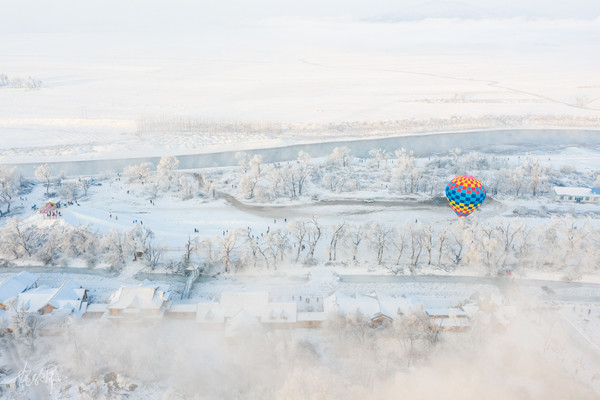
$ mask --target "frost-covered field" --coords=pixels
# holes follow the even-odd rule
[[[250,148],[344,137],[469,128],[570,126],[597,127],[600,91],[597,73],[600,63],[598,12],[586,1],[548,8],[548,4],[499,6],[470,1],[477,18],[462,17],[443,2],[423,4],[417,0],[391,4],[382,1],[370,7],[346,3],[324,7],[316,2],[300,7],[270,4],[269,0],[255,4],[199,5],[182,0],[165,12],[157,3],[135,2],[125,6],[115,1],[82,6],[68,0],[55,7],[41,1],[26,8],[17,2],[1,15],[0,74],[6,75],[8,84],[0,88],[0,162],[52,160],[61,157],[80,159],[179,154]],[[31,77],[43,82],[39,88],[18,87],[11,83]]]

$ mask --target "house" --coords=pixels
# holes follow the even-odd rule
[[[223,307],[225,318],[230,318],[236,315],[243,310],[246,310],[259,318],[262,314],[263,310],[269,302],[269,296],[267,292],[225,292],[220,294],[220,300],[219,304]]]
[[[111,297],[107,308],[108,312],[107,317],[111,319],[124,319],[128,318],[137,319],[147,319],[161,318],[169,307],[171,302],[170,295],[168,291],[168,287],[164,287],[145,281],[142,285],[130,287],[124,285],[114,293]]]
[[[219,303],[210,302],[212,303],[197,303],[196,320],[197,322],[204,325],[217,325],[224,324],[225,320],[225,315],[224,310]]]
[[[6,376],[1,379],[0,380],[0,393],[5,392],[11,392],[16,391],[19,386],[18,381],[18,376]]]
[[[268,292],[225,292],[220,295],[219,303],[214,302],[198,303],[196,310],[196,321],[204,325],[221,325],[225,324],[226,328],[232,326],[231,321],[243,321],[247,322],[251,320],[267,325],[280,327],[296,325],[297,319],[297,305],[293,302],[270,302]]]
[[[82,308],[82,302],[87,299],[87,290],[77,283],[70,280],[65,282],[58,288],[53,288],[43,285],[34,289],[19,294],[17,301],[17,309],[29,312],[37,312],[41,314],[46,314],[59,312],[67,314],[80,312]]]
[[[8,300],[17,296],[21,293],[30,289],[37,287],[37,283],[38,277],[26,271],[23,271],[9,278],[0,284],[0,309],[6,309],[7,305],[6,304]]]
[[[324,312],[298,312],[296,316],[297,326],[308,328],[320,327],[324,322],[327,318],[327,314]]]
[[[469,320],[466,312],[462,308],[450,307],[445,307],[441,308],[425,308],[425,314],[429,317],[431,322],[443,330],[450,331],[459,331],[468,329],[470,326]]]
[[[87,304],[85,311],[82,316],[84,318],[100,318],[106,314],[107,313],[108,305],[107,303],[90,303],[92,304]]]
[[[295,324],[297,320],[297,307],[295,303],[269,303],[264,306],[260,316],[260,321],[264,324]]]
[[[381,306],[376,293],[370,295],[354,294],[349,296],[342,293],[336,292],[324,299],[325,312],[328,314],[334,312],[346,317],[353,317],[361,315],[368,319],[374,324],[380,324],[386,321],[391,322],[394,318],[396,313],[386,310],[382,310]]]
[[[554,199],[558,201],[564,201],[581,203],[582,202],[600,203],[600,188],[571,187],[554,187]]]
[[[182,319],[192,319],[196,318],[197,314],[197,310],[198,304],[196,303],[192,304],[184,303],[172,303],[168,309],[165,314],[166,317]]]

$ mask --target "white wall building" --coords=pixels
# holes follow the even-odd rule
[[[555,200],[559,201],[580,202],[587,202],[600,203],[600,188],[571,187],[554,187]]]

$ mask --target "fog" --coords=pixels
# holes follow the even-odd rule
[[[588,383],[599,358],[578,343],[557,312],[538,304],[519,301],[512,323],[505,327],[494,323],[489,314],[482,313],[472,320],[472,329],[463,333],[442,333],[436,344],[421,338],[414,341],[411,358],[407,324],[396,323],[373,328],[359,321],[348,321],[333,317],[323,328],[270,330],[255,324],[243,325],[232,333],[231,327],[214,329],[201,328],[193,321],[162,321],[156,325],[112,324],[81,320],[71,323],[63,335],[41,337],[36,341],[35,356],[22,344],[17,344],[25,361],[51,362],[57,365],[61,383],[54,386],[56,398],[79,392],[82,399],[108,394],[128,393],[132,398],[171,399],[325,399],[393,399],[404,398],[427,399],[447,398],[462,399],[588,399],[596,397]],[[122,389],[133,384],[138,386],[132,392]],[[116,373],[119,390],[112,381]]]

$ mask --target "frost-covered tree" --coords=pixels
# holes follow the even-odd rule
[[[10,169],[3,165],[0,165],[0,218],[10,213],[11,209],[11,205],[14,197],[18,195],[19,191],[19,175],[14,167]]]
[[[69,183],[62,185],[60,190],[60,194],[64,200],[71,201],[77,201],[79,194],[80,186],[74,183]]]
[[[329,172],[324,175],[321,180],[321,184],[324,188],[328,189],[332,192],[341,192],[344,186],[345,178],[345,174],[338,172]]]
[[[252,158],[247,161],[246,172],[240,181],[240,189],[246,198],[251,199],[255,197],[255,191],[260,180],[263,169],[262,156],[255,154]]]
[[[119,231],[112,229],[105,235],[103,237],[100,243],[104,261],[110,265],[110,270],[120,272],[126,263],[127,253],[127,247],[125,238]]]
[[[344,168],[346,168],[349,164],[350,156],[350,152],[351,152],[349,148],[344,146],[345,147],[335,147],[330,155],[327,156],[327,161],[331,164],[336,164]]]
[[[393,170],[392,182],[392,187],[399,191],[413,193],[416,189],[419,180],[422,174],[421,169],[416,168],[416,160],[414,156],[414,152],[402,148],[395,152],[397,162]]]
[[[52,175],[52,171],[49,165],[47,163],[42,165],[41,165],[36,168],[35,173],[36,178],[37,178],[42,181],[45,182],[46,188],[46,197],[50,196],[49,195],[49,191],[50,183]]]
[[[13,256],[14,258],[31,257],[37,252],[41,244],[41,232],[38,227],[30,224],[26,224],[16,218],[11,218],[1,233],[0,248],[2,253]]]
[[[138,260],[137,259],[136,253],[139,252],[146,254],[152,245],[152,241],[155,236],[152,230],[137,223],[136,223],[134,227],[129,231],[125,233],[124,241],[125,247],[126,252],[132,255],[134,261]]]
[[[165,191],[170,189],[177,181],[175,172],[179,164],[179,160],[173,155],[167,156],[162,156],[157,166],[157,171],[159,183],[160,187]]]
[[[369,156],[376,162],[377,168],[378,170],[380,167],[380,163],[385,160],[387,165],[387,158],[389,157],[389,153],[382,149],[378,148],[379,149],[371,149],[369,152]]]
[[[88,267],[92,267],[96,265],[98,261],[98,250],[100,238],[98,234],[90,230],[89,227],[83,226],[76,226],[66,230],[62,247],[64,256],[71,258],[81,258],[86,261]]]
[[[36,253],[36,257],[46,265],[56,265],[63,251],[63,247],[66,245],[65,241],[66,231],[62,224],[52,224],[50,227],[44,230],[41,241],[41,245],[39,249]]]
[[[137,165],[126,166],[123,171],[123,175],[130,177],[130,180],[145,181],[149,175],[152,164],[149,162],[144,162]]]

